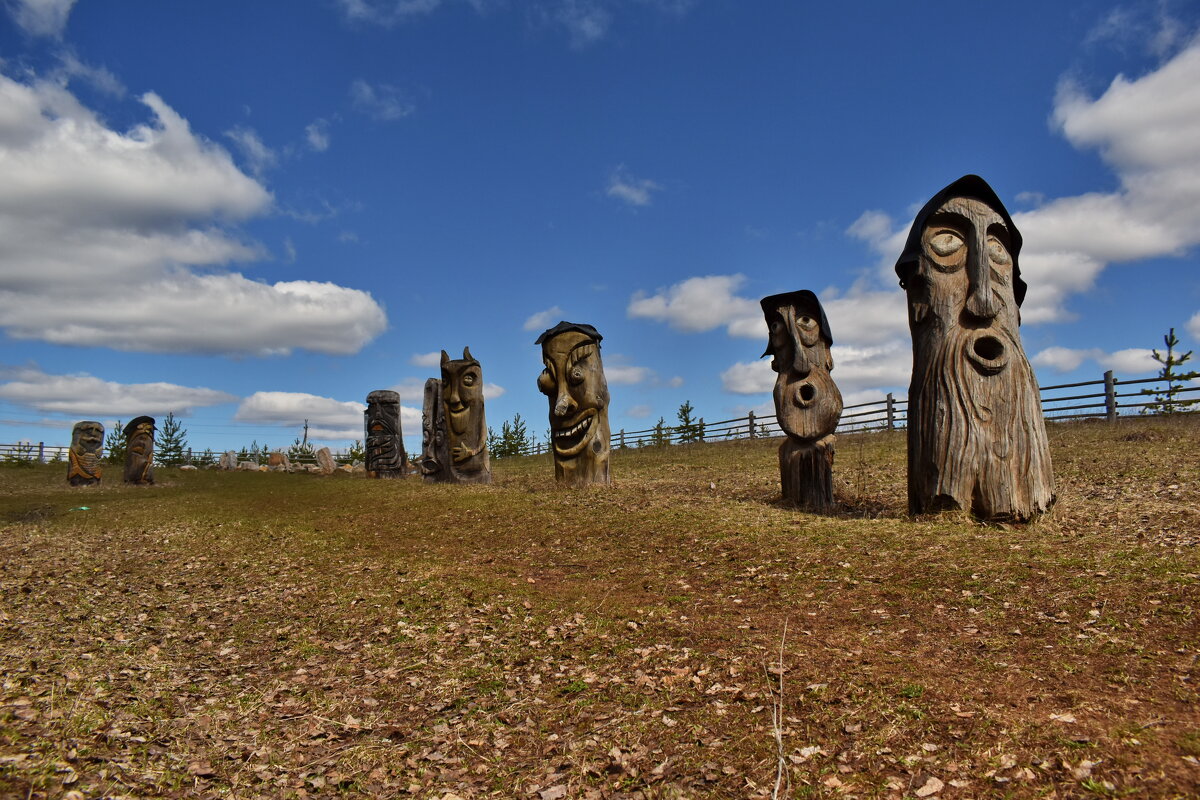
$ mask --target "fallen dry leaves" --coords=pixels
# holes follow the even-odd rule
[[[714,444],[616,454],[611,491],[559,492],[544,459],[497,460],[493,487],[452,487],[334,477],[168,472],[161,488],[68,490],[56,469],[0,470],[0,667],[0,797],[240,797],[599,798],[770,797],[780,773],[783,797],[1187,797],[1200,779],[1200,719],[1196,697],[1200,425],[1186,420],[1050,426],[1061,502],[1051,518],[1027,529],[989,528],[956,518],[904,518],[902,435],[842,437],[835,466],[843,511],[829,518],[799,514],[779,504],[772,442]]]

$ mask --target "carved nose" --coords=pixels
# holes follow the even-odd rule
[[[811,369],[805,348],[797,343],[793,360],[793,371],[801,377],[807,377]]]
[[[966,309],[969,314],[981,320],[990,320],[997,316],[1000,309],[991,285],[991,268],[988,262],[986,239],[976,242],[970,255],[969,271],[970,293],[967,299]]]
[[[575,408],[575,404],[570,395],[566,391],[560,392],[555,405],[554,412],[557,417],[565,417]]]

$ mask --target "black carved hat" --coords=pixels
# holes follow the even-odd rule
[[[123,434],[126,439],[129,439],[139,426],[145,423],[149,423],[154,430],[155,420],[153,417],[143,415],[133,419],[123,428]]]
[[[760,303],[765,316],[769,321],[770,315],[777,312],[780,307],[788,305],[810,305],[816,307],[820,330],[823,339],[831,346],[833,342],[830,327],[824,310],[815,294],[809,290],[800,290],[763,297]],[[760,358],[769,355],[774,355],[769,339],[767,349]]]
[[[580,323],[573,323],[565,321],[560,321],[557,325],[545,331],[539,336],[535,342],[536,346],[563,333],[572,331],[579,332],[592,338],[598,347],[603,337],[592,325]]]
[[[919,211],[912,225],[904,249],[894,266],[902,288],[913,273],[922,250],[922,232],[929,217],[933,214],[948,200],[955,197],[964,197],[978,199],[993,208],[1002,218],[1008,228],[1011,242],[1010,253],[1012,259],[1014,296],[1018,306],[1022,304],[1028,286],[1020,276],[1018,256],[1022,246],[1022,237],[1003,204],[988,183],[981,177],[971,174],[958,179],[934,195]]]

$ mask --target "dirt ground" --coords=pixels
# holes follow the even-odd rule
[[[163,471],[155,488],[121,487],[115,466],[102,488],[70,489],[62,466],[0,466],[0,798],[184,797],[653,798],[832,797],[1200,797],[1200,547],[1200,415],[1049,425],[1059,501],[1049,517],[1029,527],[987,527],[953,514],[915,520],[905,516],[903,432],[841,437],[835,463],[839,513],[820,518],[781,505],[773,441],[741,441],[613,453],[614,486],[606,490],[559,491],[546,457],[495,460],[495,485],[477,488],[333,476]]]

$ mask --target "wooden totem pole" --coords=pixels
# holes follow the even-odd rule
[[[441,352],[442,392],[442,406],[446,424],[446,442],[450,458],[448,466],[452,482],[463,483],[490,484],[492,479],[487,444],[487,429],[484,410],[483,384],[480,363],[471,356],[468,348],[464,348],[463,359],[451,360],[445,350]]]
[[[422,426],[422,452],[418,466],[426,482],[447,482],[452,480],[449,470],[450,457],[447,442],[447,430],[442,395],[442,384],[440,379],[430,378],[425,383],[423,399]]]
[[[818,299],[812,291],[802,290],[762,298],[761,304],[769,331],[769,341],[764,356],[772,356],[771,368],[778,373],[773,395],[778,422],[787,437],[778,449],[783,498],[808,511],[827,512],[834,508],[832,477],[835,432],[843,407],[842,395],[830,375],[833,365],[830,349],[832,344],[830,327]]]
[[[540,335],[534,344],[541,344],[545,368],[537,380],[538,389],[549,397],[549,416],[556,480],[561,485],[579,487],[595,484],[610,485],[609,463],[611,450],[608,414],[609,394],[600,353],[601,336],[593,326],[562,321]]]
[[[127,446],[123,478],[124,482],[139,485],[149,485],[155,482],[152,468],[154,443],[155,421],[151,416],[140,416],[127,423],[123,431]]]
[[[367,407],[364,411],[365,437],[365,470],[368,478],[403,478],[407,472],[407,458],[403,444],[400,417],[400,399],[398,393],[388,390],[375,390],[367,395]]]
[[[68,483],[72,486],[82,486],[95,485],[101,482],[102,470],[100,464],[100,458],[104,437],[104,426],[98,421],[82,421],[75,424],[72,433],[72,440],[68,453]]]
[[[1017,262],[1023,239],[1001,201],[982,178],[969,174],[939,191],[918,213],[895,269],[906,292],[913,347],[913,369],[907,413],[909,511],[913,514],[960,508],[985,521],[1027,521],[1048,510],[1055,500],[1053,475],[1038,386],[1019,339],[1019,308],[1027,291]]]

